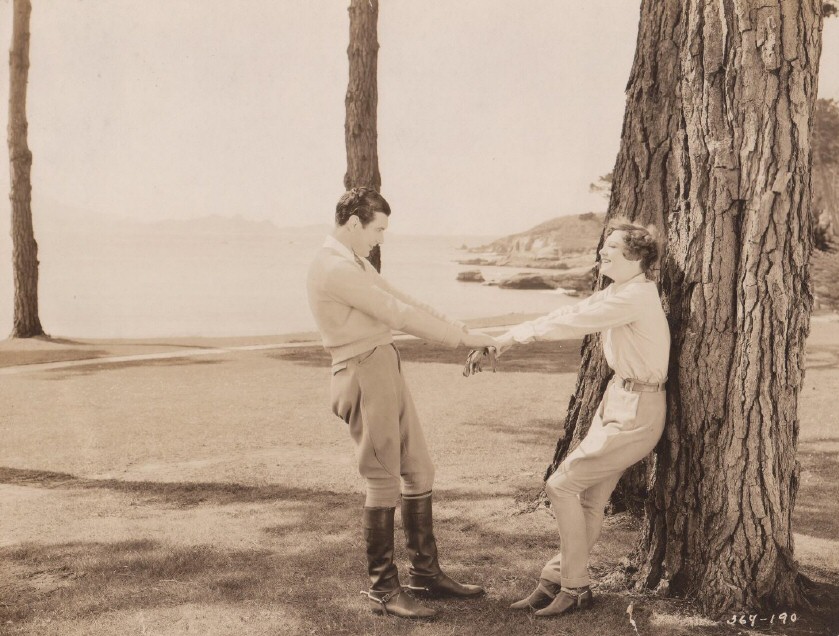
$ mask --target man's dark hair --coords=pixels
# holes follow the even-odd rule
[[[363,226],[367,226],[374,218],[378,211],[390,217],[390,207],[384,197],[372,188],[366,187],[357,187],[346,192],[342,195],[337,204],[335,217],[336,225],[341,226],[345,225],[352,215],[357,215]]]

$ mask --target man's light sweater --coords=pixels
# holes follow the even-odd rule
[[[379,346],[393,342],[392,330],[398,330],[454,348],[460,344],[464,329],[462,324],[451,320],[431,307],[416,300],[393,287],[364,259],[359,263],[352,251],[330,235],[310,265],[307,283],[309,304],[322,337],[324,347],[331,354],[334,365]]]

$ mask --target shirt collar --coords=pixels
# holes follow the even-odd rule
[[[360,264],[362,268],[366,270],[366,268],[363,263],[363,259],[357,256],[354,252],[341,242],[331,235],[327,235],[323,246],[338,252],[338,253],[356,264]]]
[[[332,235],[327,235],[323,247],[332,249],[349,259],[355,262],[355,256],[351,249],[339,241]]]
[[[618,284],[613,284],[612,286],[615,291],[622,289],[633,283],[646,282],[652,282],[647,279],[645,272],[642,272],[622,283]]]

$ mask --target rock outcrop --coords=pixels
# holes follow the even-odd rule
[[[457,281],[464,282],[470,282],[481,283],[486,282],[480,270],[468,270],[459,272],[457,276]]]
[[[561,289],[576,292],[589,292],[593,289],[596,273],[595,268],[589,266],[580,268],[570,269],[560,274],[530,273],[519,273],[499,282],[499,287],[509,289],[528,289],[532,290],[547,289]]]

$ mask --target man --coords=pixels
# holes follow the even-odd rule
[[[654,230],[616,218],[609,225],[601,256],[601,274],[614,281],[607,288],[572,306],[564,307],[541,318],[515,326],[499,338],[499,354],[515,344],[525,344],[534,340],[574,338],[596,332],[602,332],[604,356],[614,374],[584,440],[565,459],[546,483],[546,491],[555,510],[562,550],[543,568],[538,586],[528,597],[511,605],[516,609],[536,609],[537,616],[554,616],[590,606],[592,599],[587,568],[590,550],[600,534],[605,506],[623,471],[649,454],[657,443],[663,431],[666,410],[665,387],[669,360],[670,332],[655,283],[646,277],[658,259],[658,246]],[[466,373],[480,370],[481,351],[470,354]]]
[[[332,411],[349,425],[349,433],[357,445],[359,471],[367,483],[363,520],[370,586],[367,594],[374,612],[408,618],[428,618],[436,613],[403,592],[393,558],[395,508],[401,497],[402,519],[411,566],[408,589],[436,595],[473,598],[484,591],[477,585],[461,585],[440,571],[432,520],[432,487],[434,471],[417,413],[402,373],[399,355],[393,344],[393,329],[450,346],[482,347],[496,345],[491,336],[470,333],[465,327],[390,286],[365,259],[373,248],[383,242],[391,210],[384,198],[372,188],[353,188],[341,197],[336,208],[335,227],[311,265],[308,277],[308,299],[325,347],[332,354]]]

